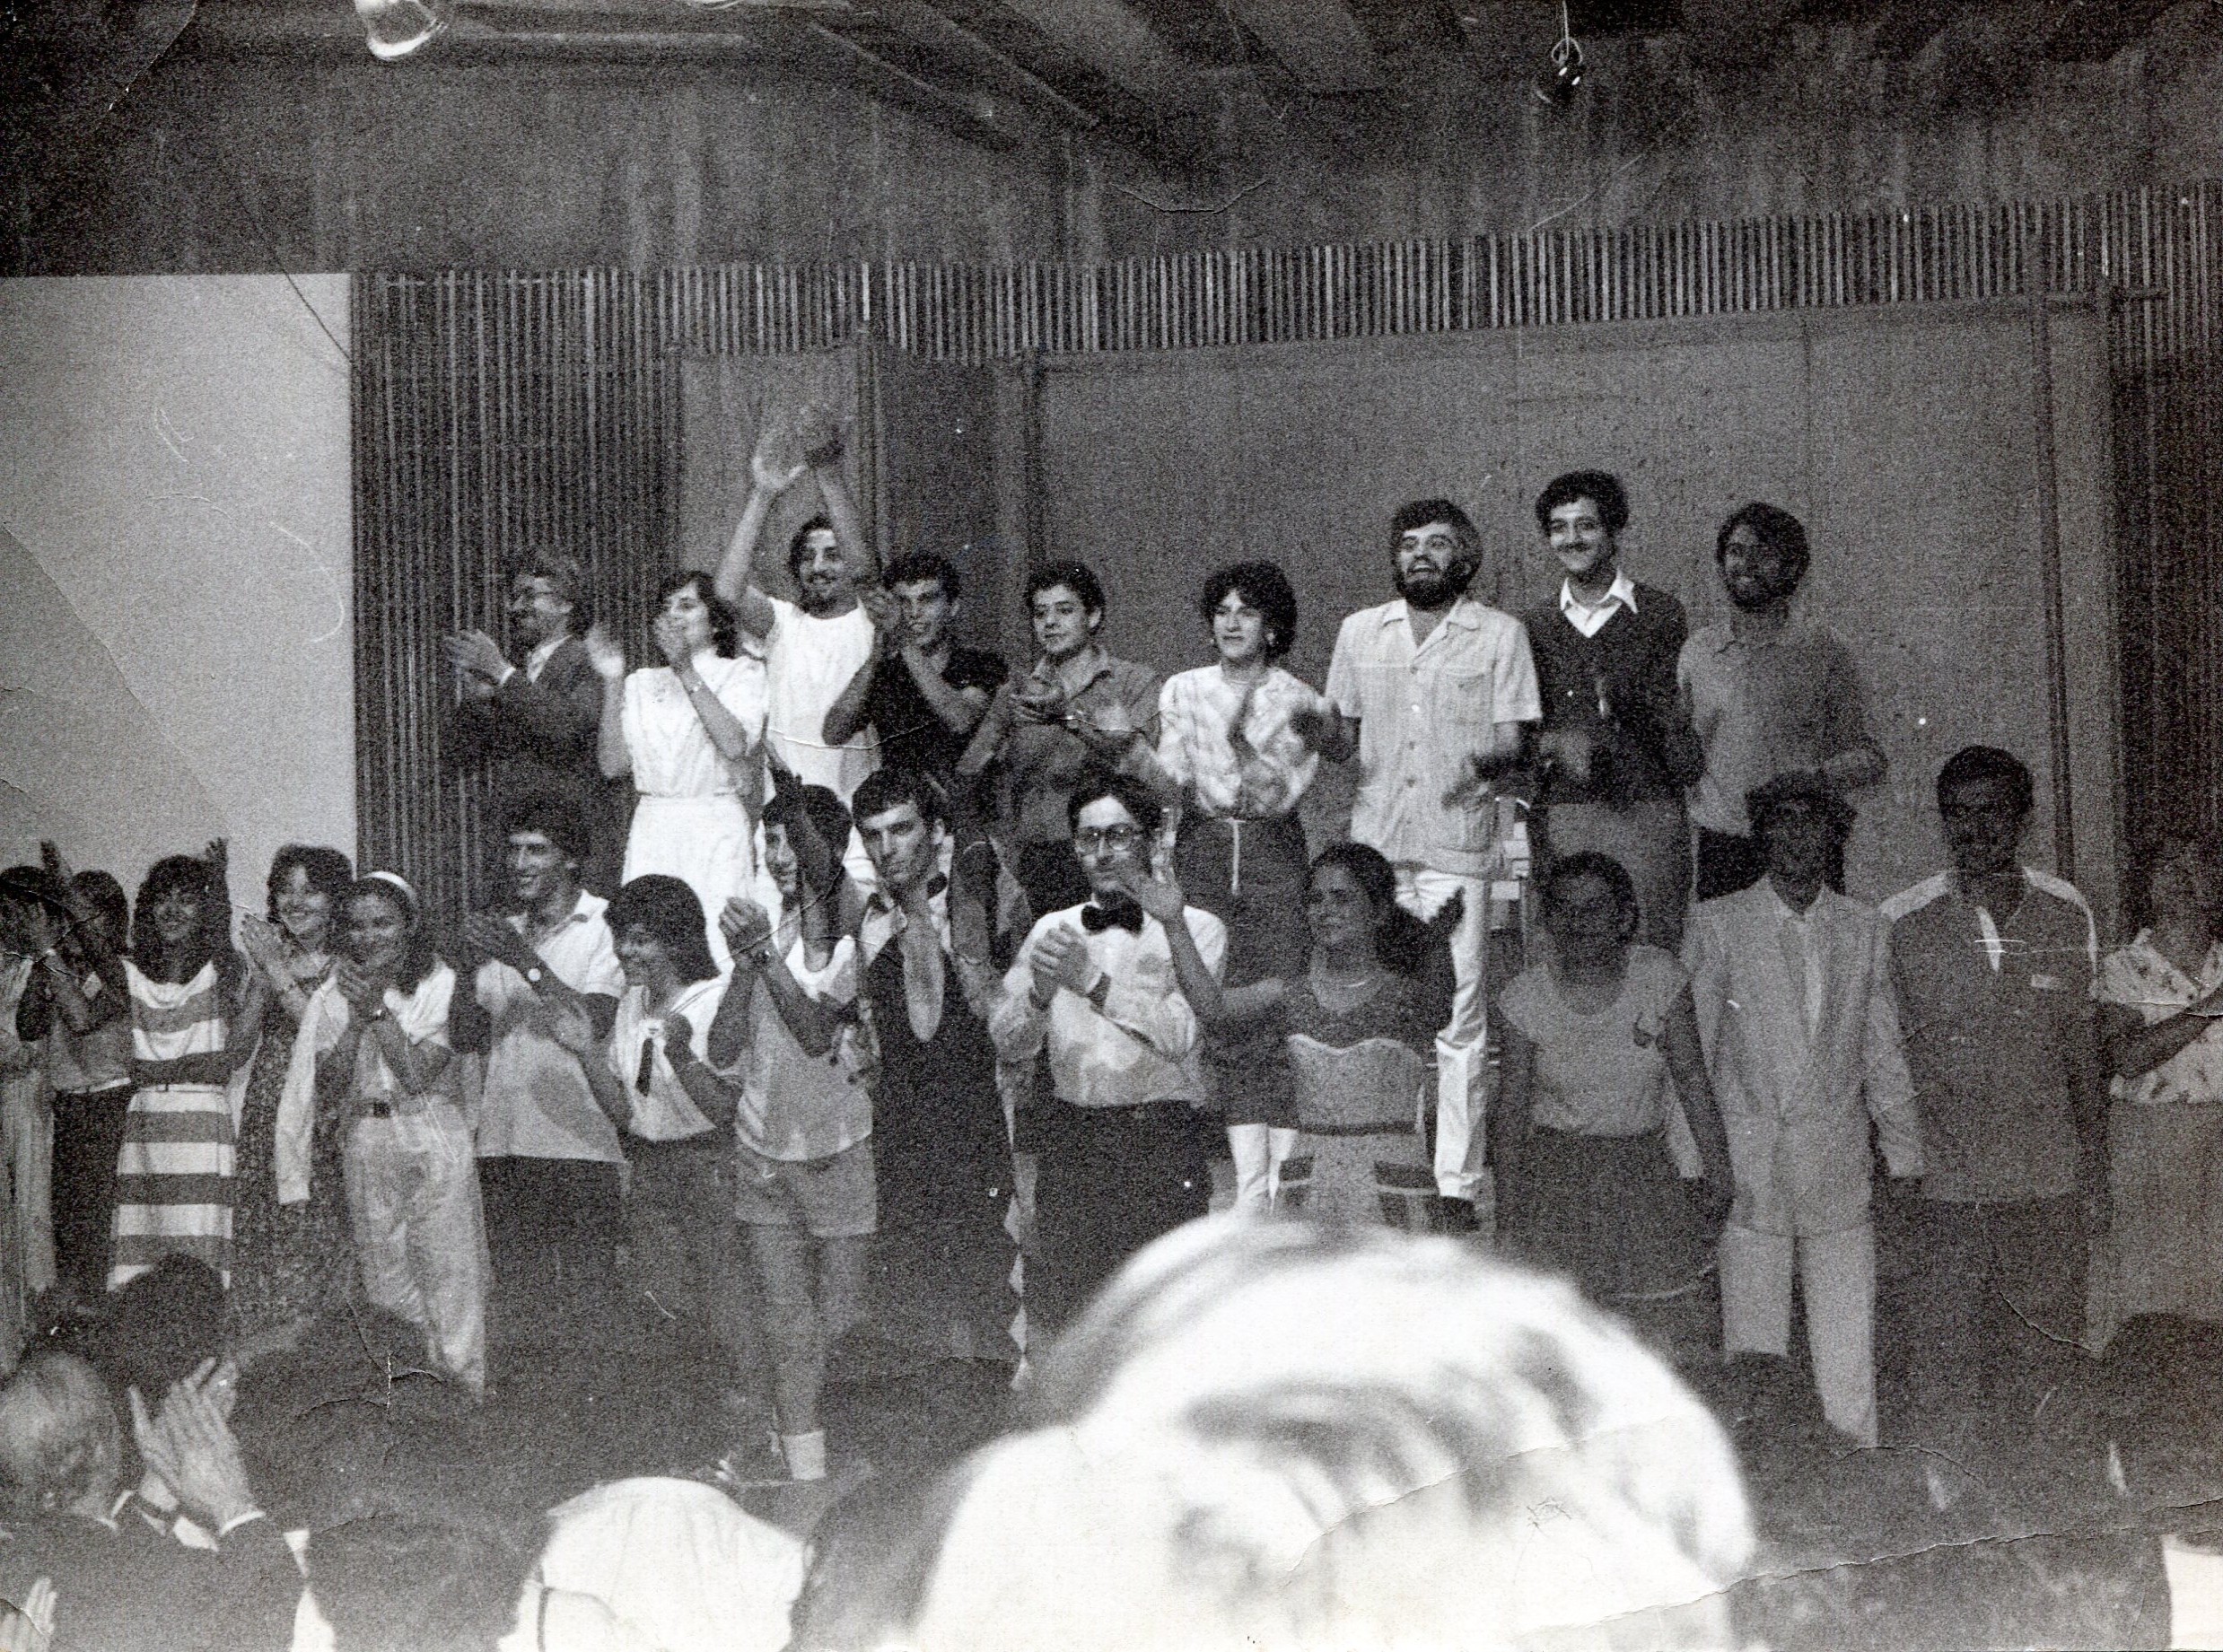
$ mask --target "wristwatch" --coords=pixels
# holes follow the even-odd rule
[[[529,984],[538,985],[544,980],[545,972],[542,967],[537,964],[529,966],[522,972],[523,977]]]

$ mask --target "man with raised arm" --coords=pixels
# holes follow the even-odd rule
[[[1459,893],[1465,911],[1452,940],[1456,988],[1452,1018],[1438,1040],[1439,1085],[1435,1162],[1439,1191],[1448,1200],[1466,1202],[1466,1220],[1482,1178],[1480,1123],[1484,1106],[1489,878],[1499,864],[1492,776],[1518,760],[1525,726],[1541,716],[1537,679],[1526,633],[1518,621],[1466,594],[1480,563],[1480,536],[1466,512],[1448,499],[1427,499],[1403,505],[1391,518],[1389,539],[1396,600],[1346,616],[1338,634],[1326,681],[1327,712],[1299,714],[1291,723],[1333,761],[1358,755],[1361,770],[1350,835],[1384,853],[1396,870],[1398,904],[1426,920]]]
[[[716,593],[737,608],[743,627],[762,643],[767,670],[769,755],[807,783],[825,786],[846,804],[857,783],[878,766],[878,746],[870,729],[857,723],[836,740],[826,729],[827,715],[857,673],[876,655],[878,629],[860,594],[879,585],[879,566],[841,473],[842,437],[831,420],[814,411],[801,429],[803,465],[784,469],[776,459],[777,432],[767,428],[751,457],[752,488],[714,581]],[[799,528],[788,545],[788,568],[800,592],[795,602],[765,593],[754,576],[758,541],[775,499],[808,471],[818,489],[825,511]]]

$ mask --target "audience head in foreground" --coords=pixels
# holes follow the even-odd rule
[[[1724,1593],[1752,1550],[1752,1528],[1733,1456],[1719,1426],[1659,1360],[1566,1286],[1495,1263],[1448,1239],[1219,1219],[1187,1225],[1140,1253],[1054,1347],[1040,1371],[1034,1429],[977,1455],[906,1640],[922,1648],[1187,1648],[1717,1647],[1733,1639]]]

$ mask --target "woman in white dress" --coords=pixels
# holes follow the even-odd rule
[[[664,588],[652,633],[666,664],[626,673],[620,646],[598,626],[584,641],[603,687],[598,756],[608,776],[632,774],[638,792],[622,871],[626,883],[649,874],[674,875],[690,887],[709,915],[720,913],[731,896],[757,894],[752,819],[760,797],[767,700],[765,666],[751,655],[736,657],[738,622],[734,609],[715,594],[709,575],[696,572],[675,579]],[[722,973],[731,963],[723,938],[713,922],[706,938]]]

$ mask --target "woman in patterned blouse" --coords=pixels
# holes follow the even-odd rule
[[[2223,928],[2217,921],[2220,896],[2216,846],[2178,834],[2162,837],[2128,886],[2139,930],[2135,939],[2104,959],[2096,985],[2114,1100],[2108,1125],[2112,1226],[2099,1254],[2092,1331],[2103,1343],[2126,1319],[2140,1314],[2174,1313],[2223,1322]]]
[[[1221,918],[1230,931],[1224,983],[1230,988],[1302,975],[1311,948],[1303,911],[1308,861],[1306,836],[1296,809],[1317,772],[1318,753],[1300,730],[1322,704],[1319,694],[1279,665],[1295,638],[1297,599],[1283,570],[1268,561],[1221,567],[1205,581],[1198,607],[1217,654],[1213,663],[1171,676],[1161,689],[1157,749],[1138,755],[1138,767],[1178,816],[1174,849],[1174,872],[1192,904]],[[1261,1211],[1274,1200],[1282,1166],[1295,1147],[1295,1101],[1290,1062],[1273,1031],[1222,1025],[1212,1029],[1205,1045],[1236,1169],[1236,1208]]]

